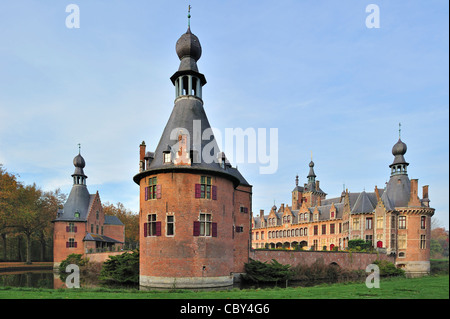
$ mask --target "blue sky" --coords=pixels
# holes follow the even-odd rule
[[[317,179],[329,198],[339,196],[344,186],[351,192],[372,191],[376,185],[381,189],[390,176],[391,150],[398,138],[398,122],[402,123],[402,139],[407,145],[408,177],[419,179],[419,195],[423,185],[429,185],[431,204],[436,210],[435,218],[448,229],[449,221],[449,84],[448,1],[372,1],[344,0],[303,1],[297,0],[193,1],[114,1],[78,0],[20,1],[4,0],[0,5],[0,162],[27,184],[35,182],[45,190],[60,189],[68,194],[72,185],[73,159],[81,142],[89,191],[98,190],[103,202],[122,203],[133,211],[138,211],[138,186],[131,180],[138,170],[139,145],[144,139],[150,150],[154,150],[173,107],[174,89],[169,79],[179,66],[174,44],[187,28],[187,5],[192,4],[191,30],[200,38],[203,54],[197,65],[208,81],[203,90],[204,105],[211,125],[221,131],[227,128],[278,128],[278,171],[274,174],[259,174],[259,164],[238,164],[239,170],[253,186],[253,212],[268,211],[273,204],[290,203],[296,173],[304,184],[312,151]],[[80,7],[80,29],[66,28],[66,6],[73,3]],[[380,28],[366,28],[366,5],[377,4],[380,10]]]

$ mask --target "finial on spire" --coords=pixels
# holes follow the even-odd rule
[[[401,137],[401,123],[399,123],[399,140]]]
[[[188,17],[187,15],[188,19],[188,28],[190,28],[190,17],[191,19],[190,11],[192,7],[190,6],[192,5],[188,5]]]
[[[312,152],[311,150],[311,162],[313,158]]]
[[[77,144],[79,149],[79,155],[81,152],[81,144],[79,143]]]

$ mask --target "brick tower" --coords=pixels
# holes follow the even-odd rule
[[[84,172],[85,161],[79,152],[72,161],[76,169],[72,175],[73,181],[73,185],[67,200],[62,209],[58,209],[56,217],[52,222],[54,223],[54,242],[53,246],[54,264],[54,268],[58,268],[60,263],[71,254],[80,254],[84,255],[90,253],[120,251],[123,247],[125,236],[125,225],[115,216],[108,216],[104,214],[98,190],[94,195],[89,193],[86,183],[87,177]]]
[[[233,284],[233,274],[243,272],[249,255],[252,186],[246,181],[236,168],[232,167],[227,160],[224,153],[220,152],[205,112],[202,97],[202,89],[206,82],[205,76],[198,71],[197,63],[202,52],[199,40],[188,27],[187,32],[180,37],[176,44],[176,52],[180,60],[179,70],[170,78],[175,88],[175,98],[173,110],[154,153],[146,151],[145,141],[140,146],[139,173],[133,178],[140,188],[140,288],[190,288],[194,289],[227,287]]]

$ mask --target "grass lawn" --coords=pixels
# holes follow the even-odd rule
[[[380,288],[368,289],[364,283],[347,283],[323,285],[312,287],[280,288],[270,289],[251,289],[241,290],[235,289],[227,291],[211,291],[195,292],[184,290],[172,292],[165,292],[130,290],[116,290],[99,288],[87,289],[52,289],[0,287],[0,299],[449,299],[449,276],[444,274],[439,276],[429,276],[411,279],[401,278],[380,279]]]

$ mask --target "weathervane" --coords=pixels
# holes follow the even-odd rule
[[[190,6],[192,5],[188,5],[188,17],[187,15],[188,19],[188,26],[190,29],[190,17],[191,19],[190,11],[192,7]]]
[[[81,144],[79,143],[77,144],[79,148],[79,155],[81,152]]]
[[[399,140],[401,137],[401,123],[399,123]]]

